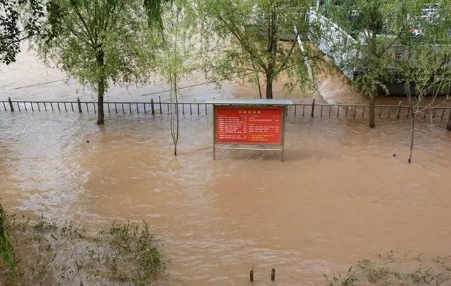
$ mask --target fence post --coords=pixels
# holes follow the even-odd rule
[[[82,112],[81,102],[79,98],[77,98],[77,102],[79,113],[83,113]]]
[[[402,101],[400,101],[397,107],[397,114],[396,119],[399,119],[400,118],[400,114],[402,106]]]
[[[161,96],[159,96],[159,104],[160,114],[162,114],[162,109]]]
[[[315,102],[316,99],[313,99],[312,106],[311,115],[312,119],[314,116]]]
[[[14,112],[14,109],[12,101],[10,97],[8,97],[8,101],[10,106],[11,112]]]
[[[154,103],[154,101],[152,97],[151,100],[151,109],[153,116],[155,114]]]

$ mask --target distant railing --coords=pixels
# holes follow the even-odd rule
[[[297,103],[289,105],[287,109],[287,115],[296,118],[349,118],[353,119],[364,118],[368,118],[369,112],[369,105],[361,104],[317,104],[314,99],[311,103]],[[10,99],[0,101],[0,111],[7,112],[23,111],[36,112],[66,112],[89,113],[97,113],[97,102],[89,101],[47,101],[14,101]],[[154,101],[152,98],[150,102],[104,102],[104,110],[105,114],[146,114],[159,115],[169,114],[175,110],[175,104],[170,102]],[[375,110],[375,117],[382,119],[409,119],[411,115],[410,106],[399,104],[397,105],[376,105]],[[181,102],[177,104],[179,114],[186,116],[207,115],[212,113],[213,109],[213,103],[189,102]],[[437,120],[442,120],[449,117],[451,111],[451,107],[447,106],[421,106],[416,118],[423,118],[430,117]]]
[[[358,51],[355,49],[341,50],[346,47],[356,46],[359,42],[351,36],[343,29],[331,20],[324,16],[318,13],[315,9],[311,9],[308,16],[309,22],[312,24],[316,23],[321,31],[319,37],[316,31],[312,31],[310,37],[311,40],[316,43],[321,51],[332,58],[335,64],[350,80],[354,80],[354,71],[344,67],[343,64],[350,59],[358,57]]]

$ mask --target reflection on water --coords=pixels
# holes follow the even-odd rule
[[[164,251],[171,260],[169,274],[161,283],[165,285],[242,285],[247,281],[249,269],[255,264],[256,285],[269,285],[270,268],[277,268],[277,280],[280,285],[317,285],[323,282],[322,273],[335,273],[343,270],[354,261],[394,249],[437,255],[449,254],[451,202],[448,192],[451,173],[451,138],[440,125],[435,132],[425,123],[421,123],[414,155],[414,164],[407,164],[409,121],[382,121],[375,130],[368,130],[365,120],[320,119],[290,120],[287,126],[286,162],[280,162],[277,155],[243,151],[218,154],[218,160],[212,161],[212,119],[205,115],[184,118],[181,123],[180,156],[173,157],[167,116],[133,115],[110,115],[106,127],[96,127],[94,115],[67,113],[13,113],[0,112],[0,195],[9,211],[43,214],[52,217],[85,221],[91,230],[115,220],[149,221],[153,231],[164,244]]]

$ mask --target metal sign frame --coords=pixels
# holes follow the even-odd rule
[[[293,102],[289,101],[281,101],[284,103],[272,103],[272,100],[254,100],[256,101],[239,102],[241,101],[219,102],[213,102],[213,159],[216,160],[216,149],[237,150],[247,150],[270,151],[277,151],[281,153],[281,161],[283,162],[284,158],[285,140],[287,106]],[[219,108],[223,108],[238,109],[242,108],[247,109],[280,109],[281,111],[280,143],[232,143],[234,142],[228,143],[218,142],[217,133],[218,114],[217,112]],[[227,147],[218,147],[218,145],[223,146]]]

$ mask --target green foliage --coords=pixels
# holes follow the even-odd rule
[[[231,79],[236,76],[241,79],[246,79],[257,84],[255,74],[264,76],[267,83],[271,83],[282,75],[286,75],[294,85],[299,84],[303,86],[309,82],[307,68],[303,65],[304,57],[312,57],[314,51],[308,46],[303,54],[297,46],[297,42],[284,43],[279,40],[285,36],[293,36],[294,32],[293,26],[296,25],[300,35],[305,39],[309,29],[309,25],[305,18],[306,13],[312,4],[311,1],[251,0],[205,0],[196,2],[201,12],[199,16],[204,25],[210,27],[208,41],[214,43],[214,48],[218,50],[206,65],[209,77],[216,80]]]
[[[126,0],[50,0],[47,6],[47,19],[46,28],[36,40],[40,55],[48,62],[53,62],[59,68],[85,85],[89,85],[98,92],[98,124],[104,124],[103,100],[109,84],[141,84],[148,81],[151,69],[155,66],[155,51],[161,30],[161,5],[163,0],[130,1]]]
[[[141,1],[111,0],[92,1],[88,0],[51,0],[47,6],[48,21],[45,32],[37,41],[40,54],[43,58],[54,63],[61,69],[84,84],[97,88],[97,83],[102,80],[108,80],[112,83],[142,83],[147,81],[150,69],[153,65],[155,56],[153,52],[155,45],[156,32],[148,27],[146,20],[149,14],[156,18],[155,22],[159,21],[157,10],[151,9],[146,10]],[[151,8],[160,1],[145,1],[147,7]],[[103,54],[105,60],[101,64],[98,59],[98,54]]]
[[[420,104],[428,92],[436,96],[438,92],[448,92],[451,87],[451,64],[450,60],[451,56],[451,0],[443,0],[437,8],[437,14],[431,20],[423,20],[420,25],[422,31],[421,40],[416,40],[411,38],[404,43],[409,54],[410,60],[406,61],[400,61],[398,67],[406,83],[406,93],[411,93],[412,86],[415,92],[417,104]]]
[[[171,5],[167,5],[163,12],[163,20],[164,28],[162,32],[163,43],[160,47],[160,52],[156,58],[158,71],[169,84],[175,80],[180,80],[201,67],[200,61],[203,57],[200,53],[201,48],[198,43],[201,39],[198,29],[197,12],[191,1],[185,0],[173,0]]]
[[[11,272],[15,275],[16,271],[15,252],[14,246],[11,237],[9,225],[8,217],[3,208],[0,201],[0,254],[1,262],[8,267]]]
[[[381,89],[388,93],[387,84],[394,82],[404,81],[406,77],[404,65],[406,61],[415,66],[416,71],[422,72],[421,65],[411,58],[412,50],[411,45],[422,45],[427,47],[448,41],[450,34],[449,18],[444,15],[448,13],[426,13],[424,9],[430,4],[428,0],[346,0],[339,3],[331,1],[321,8],[321,12],[325,14],[334,22],[353,37],[340,39],[342,34],[336,33],[328,33],[323,29],[323,40],[332,44],[332,52],[336,58],[342,57],[343,61],[339,63],[340,68],[352,73],[354,77],[353,86],[370,98],[369,127],[375,127],[375,99]],[[449,0],[440,2],[439,9],[449,10]],[[426,76],[427,71],[424,71],[422,77]],[[433,62],[424,63],[430,66]],[[425,27],[433,27],[433,29],[425,29]]]
[[[451,49],[449,45],[443,45],[439,46],[423,44],[421,45],[413,46],[409,46],[409,50],[412,60],[400,63],[399,68],[405,80],[406,90],[406,94],[414,92],[417,105],[421,105],[421,103],[427,94],[431,94],[434,100],[440,91],[441,92],[447,94],[451,87],[451,65],[450,61],[451,55]]]
[[[353,36],[355,40],[337,44],[334,48],[335,52],[344,54],[351,52],[352,56],[348,57],[342,64],[343,69],[358,71],[358,78],[353,84],[362,91],[366,96],[374,96],[380,88],[387,91],[386,84],[396,79],[391,72],[398,70],[396,59],[396,48],[413,40],[409,30],[414,27],[417,18],[416,15],[421,15],[422,9],[429,1],[423,0],[402,0],[398,1],[384,0],[348,0],[337,7],[332,4],[326,5],[322,9],[331,19]]]
[[[20,51],[20,42],[25,39],[40,32],[44,15],[44,6],[43,1],[37,0],[10,0],[6,1],[0,1],[0,63],[10,64],[15,61],[17,55]]]

